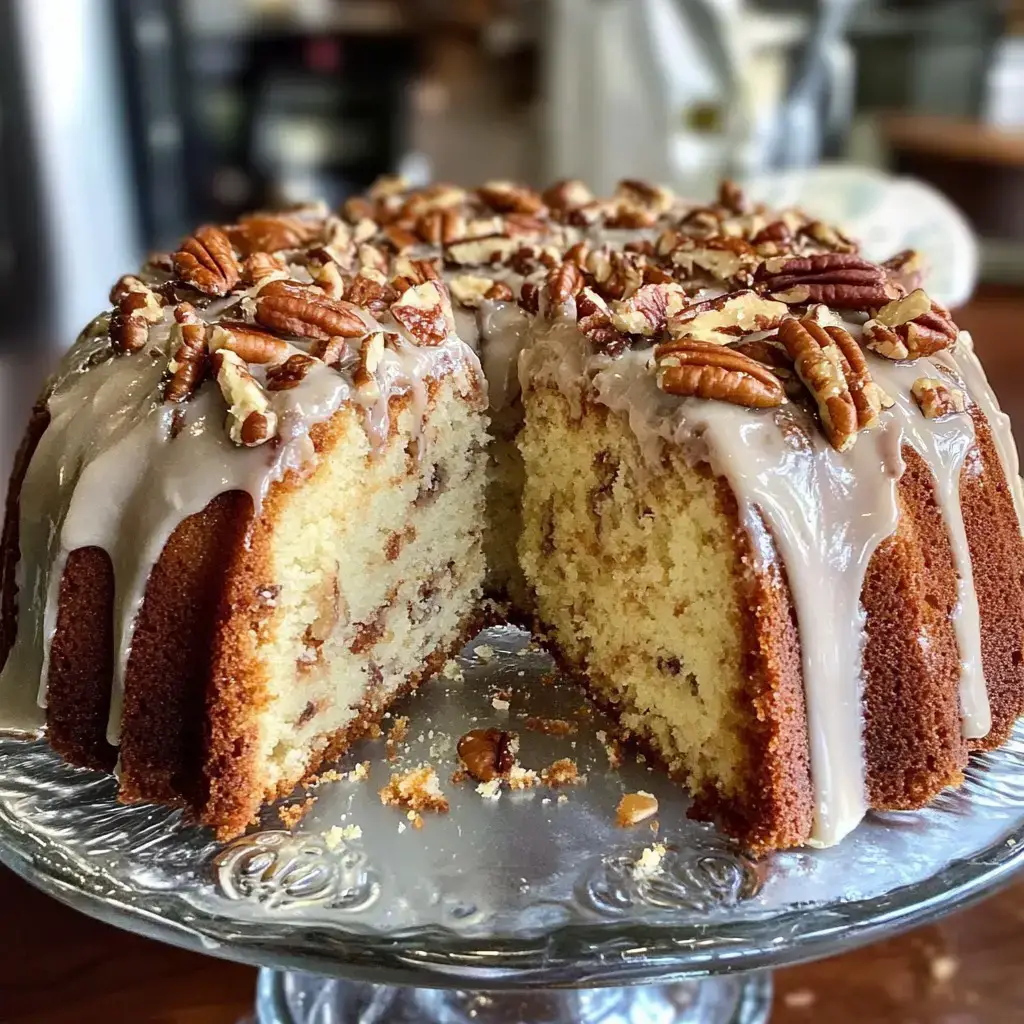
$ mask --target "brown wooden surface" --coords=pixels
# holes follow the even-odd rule
[[[916,151],[943,159],[960,160],[1024,168],[1024,131],[1000,128],[972,120],[947,117],[938,115],[901,113],[884,116],[883,132],[890,145],[895,149]]]
[[[233,1024],[246,1018],[251,1006],[255,974],[252,969],[178,950],[102,925],[37,893],[4,869],[0,869],[0,1018],[1,1024],[88,1024],[95,1021],[135,1024]],[[833,959],[778,972],[773,1024],[864,1024],[1005,1024],[1024,1020],[1024,887],[1023,880],[980,905],[909,934]],[[981,355],[1004,407],[1018,423],[1024,423],[1024,293],[988,292],[958,315],[959,324],[973,332]],[[0,361],[0,385],[21,374],[25,387],[9,388],[0,419],[0,451],[5,458],[14,439],[3,434],[4,420],[11,416],[11,396],[22,395],[30,403],[39,361],[26,360],[24,368]]]

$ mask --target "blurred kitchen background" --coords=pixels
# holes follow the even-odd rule
[[[386,171],[469,184],[496,177],[534,183],[572,174],[603,190],[625,175],[658,178],[700,198],[720,174],[738,177],[838,160],[913,175],[936,186],[962,210],[982,240],[982,281],[996,304],[1014,302],[1024,278],[1024,0],[0,0],[0,473],[6,475],[13,423],[19,422],[43,369],[105,302],[110,284],[149,250],[170,247],[200,220],[229,220],[244,209],[322,196],[334,204]]]

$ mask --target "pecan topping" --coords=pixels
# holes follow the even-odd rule
[[[757,332],[776,328],[789,314],[788,307],[783,303],[767,299],[751,290],[741,290],[690,305],[668,317],[668,332],[674,337],[684,337],[720,344]]]
[[[392,316],[415,340],[418,345],[433,346],[442,344],[454,330],[453,316],[447,292],[442,284],[435,280],[429,280],[406,290],[390,308]]]
[[[235,353],[245,362],[251,364],[262,364],[283,362],[289,355],[289,346],[284,340],[242,321],[224,321],[213,327],[209,342],[210,352],[226,349]]]
[[[593,201],[594,197],[587,186],[582,181],[571,179],[565,179],[557,182],[546,190],[541,197],[544,203],[553,210],[564,213],[584,206]]]
[[[301,384],[307,375],[318,362],[317,358],[301,353],[295,353],[281,364],[269,367],[266,374],[267,390],[274,392],[294,389]]]
[[[652,336],[660,333],[665,329],[668,317],[680,311],[687,303],[685,292],[678,284],[644,284],[628,298],[615,303],[612,310],[611,321],[615,328],[625,333]]]
[[[353,338],[364,336],[368,329],[356,307],[348,302],[328,298],[310,289],[291,287],[286,282],[274,282],[263,289],[257,301],[255,319],[266,328],[286,334],[318,340],[327,340],[334,336]]]
[[[454,244],[445,250],[445,261],[454,265],[484,265],[504,262],[520,245],[515,239],[495,236],[475,239]]]
[[[823,328],[812,319],[788,320],[780,326],[779,337],[793,361],[796,372],[816,402],[824,431],[831,444],[839,451],[848,450],[856,441],[857,431],[871,426],[877,422],[879,408],[888,402],[871,379],[862,352],[846,331],[837,327]]]
[[[206,338],[206,326],[197,319],[190,306],[183,304],[174,312],[178,322],[172,329],[171,358],[168,364],[168,370],[171,375],[165,386],[164,397],[166,402],[179,403],[191,397],[205,375],[208,356]]]
[[[149,335],[149,324],[142,317],[127,316],[117,313],[110,320],[109,335],[112,342],[119,351],[125,353],[133,353],[139,351],[146,345]]]
[[[378,331],[373,333],[365,339],[360,349],[358,362],[352,380],[364,398],[375,399],[380,396],[380,391],[376,376],[376,372],[385,351],[385,343],[384,334]]]
[[[457,753],[467,772],[479,782],[488,782],[509,772],[515,764],[518,739],[515,734],[494,728],[472,730],[460,738],[457,744]]]
[[[210,296],[223,296],[232,290],[239,281],[241,268],[226,234],[217,227],[208,225],[198,229],[194,235],[186,239],[179,250],[173,254],[174,267],[179,278],[199,291]]]
[[[890,280],[908,293],[918,289],[922,286],[926,268],[926,262],[922,254],[916,250],[906,249],[880,264]]]
[[[345,285],[338,266],[335,262],[332,261],[320,264],[313,263],[309,269],[314,282],[330,299],[341,299],[345,290]]]
[[[276,415],[269,407],[269,400],[263,389],[249,372],[243,360],[235,353],[227,349],[222,349],[213,356],[213,365],[218,385],[229,408],[227,422],[229,436],[235,444],[251,447],[267,442],[276,433],[277,421]]]
[[[463,274],[452,278],[450,282],[450,288],[452,296],[460,305],[472,308],[478,308],[495,284],[490,278],[468,274]]]
[[[808,302],[823,303],[840,309],[867,310],[880,307],[896,297],[896,290],[879,266],[850,253],[826,253],[807,257],[780,257],[769,259],[758,268],[754,277],[762,291],[768,292],[775,298],[790,304],[800,304]]]
[[[310,347],[309,354],[332,368],[338,368],[347,351],[346,339],[335,335],[329,339],[314,341]]]
[[[577,328],[589,341],[594,349],[612,357],[620,355],[628,347],[628,340],[624,334],[613,325],[611,311],[603,298],[591,289],[585,287],[576,298]]]
[[[812,221],[799,228],[798,235],[811,240],[830,252],[839,253],[853,253],[857,252],[857,246],[839,230],[820,221]]]
[[[382,272],[371,267],[363,267],[352,280],[344,297],[349,303],[369,309],[376,314],[382,314],[398,296]]]
[[[505,281],[495,281],[484,296],[485,299],[493,301],[511,301],[515,298],[511,288]]]
[[[637,254],[600,249],[591,252],[587,258],[587,270],[593,275],[598,286],[597,290],[607,299],[625,299],[634,293],[643,283],[643,258]]]
[[[623,200],[629,207],[642,209],[653,213],[656,217],[669,211],[674,203],[675,196],[670,189],[640,180],[632,179],[625,179],[619,182],[616,192],[616,198]],[[651,226],[652,220],[649,224],[635,226]]]
[[[511,214],[516,213],[533,215],[541,212],[546,208],[543,199],[532,189],[509,182],[495,181],[486,184],[478,189],[477,193],[483,202],[496,212]]]
[[[657,798],[651,794],[642,790],[634,793],[625,793],[619,803],[617,809],[616,823],[621,828],[628,828],[640,823],[652,817],[658,812],[659,804]]]
[[[226,235],[244,257],[258,252],[269,253],[290,249],[297,249],[312,241],[317,231],[297,218],[285,215],[262,214],[258,213],[242,217],[238,224],[228,226],[225,230]]]
[[[133,288],[118,288],[126,279],[122,278],[114,290],[120,292],[120,297],[117,301],[118,311],[111,319],[109,333],[112,342],[120,352],[131,353],[140,350],[147,343],[149,335],[149,324],[159,322],[163,317],[163,308],[157,295],[141,282],[133,279],[139,287]]]
[[[422,284],[429,280],[440,280],[438,273],[433,261],[426,259],[411,259],[405,256],[399,256],[395,263],[395,275],[390,282],[393,290],[399,294],[416,285]]]
[[[905,297],[886,304],[864,325],[863,332],[866,346],[871,350],[890,359],[911,359],[930,355],[953,346],[958,338],[958,331],[948,311],[943,307],[929,298],[923,290],[917,289]]]
[[[536,283],[531,281],[524,281],[520,289],[520,294],[518,303],[526,312],[537,315],[539,310],[540,289]]]
[[[624,201],[611,210],[606,219],[607,228],[633,230],[651,228],[657,223],[658,216],[655,210],[641,206],[632,205]]]
[[[252,287],[257,291],[274,280],[288,280],[290,275],[285,264],[279,257],[267,252],[255,252],[246,257],[242,265],[241,278],[245,284]]]
[[[718,204],[730,213],[736,215],[743,215],[750,212],[750,205],[746,198],[742,188],[735,182],[725,178],[719,185],[718,196]]]
[[[655,359],[658,387],[670,394],[718,400],[752,408],[771,408],[782,404],[787,400],[781,383],[768,368],[739,352],[722,345],[686,338],[655,346]]]
[[[126,296],[133,292],[144,292],[149,291],[148,286],[136,276],[132,275],[123,275],[113,286],[109,294],[109,300],[113,305],[117,305]]]
[[[672,263],[692,275],[695,267],[718,280],[730,282],[735,286],[749,286],[753,281],[753,270],[761,261],[750,244],[741,238],[714,237],[701,241],[686,239],[672,253]]]
[[[931,419],[964,412],[967,407],[966,394],[961,390],[943,379],[922,377],[915,380],[912,386],[912,394],[921,411],[925,417]]]
[[[549,270],[545,281],[544,292],[549,309],[560,306],[580,292],[584,285],[584,279],[581,270],[575,263],[566,262]]]
[[[357,257],[360,270],[365,269],[372,269],[386,275],[389,265],[389,258],[381,249],[373,245],[365,243],[358,246]]]
[[[466,218],[458,209],[433,209],[420,216],[416,223],[416,233],[423,242],[434,245],[448,245],[457,240],[464,237],[467,229]]]

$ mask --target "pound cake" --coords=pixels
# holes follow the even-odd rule
[[[918,808],[961,779],[970,752],[1002,744],[1024,706],[1024,505],[1014,442],[968,337],[924,290],[916,253],[873,264],[840,232],[796,210],[766,211],[728,182],[711,205],[685,203],[665,188],[627,180],[611,198],[595,198],[581,182],[561,182],[542,193],[501,181],[472,190],[439,184],[415,191],[390,178],[334,213],[312,206],[203,229],[113,288],[113,309],[89,326],[40,400],[12,477],[0,568],[0,726],[41,727],[68,761],[119,771],[121,798],[181,803],[225,837],[244,829],[263,804],[340,752],[472,633],[488,606],[532,625],[567,671],[695,796],[693,809],[755,851],[840,841],[870,809]]]

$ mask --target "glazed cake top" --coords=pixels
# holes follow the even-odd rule
[[[248,490],[257,509],[272,483],[307,469],[317,458],[309,431],[345,407],[357,410],[366,429],[368,457],[389,436],[392,398],[409,395],[417,419],[425,410],[429,381],[456,376],[468,401],[483,402],[484,376],[493,415],[516,414],[519,387],[556,386],[583,412],[594,401],[626,415],[655,472],[669,443],[728,480],[755,540],[762,518],[771,533],[758,550],[784,562],[800,626],[820,843],[834,842],[857,823],[865,808],[860,709],[861,588],[869,556],[895,528],[902,445],[915,447],[932,469],[962,585],[956,623],[963,665],[961,689],[965,736],[984,736],[990,726],[970,563],[959,505],[959,474],[974,443],[973,406],[987,418],[1020,516],[1022,502],[1013,441],[970,345],[946,312],[921,289],[921,259],[909,251],[873,264],[840,232],[795,209],[774,213],[752,204],[729,182],[710,205],[686,203],[661,186],[626,180],[611,198],[595,198],[581,182],[562,182],[541,193],[501,181],[470,190],[443,184],[412,191],[398,179],[385,179],[334,213],[319,205],[243,217],[237,224],[201,227],[172,254],[157,256],[111,290],[112,309],[88,326],[47,390],[49,425],[30,463],[22,495],[18,635],[0,679],[0,722],[38,727],[63,566],[70,551],[95,544],[110,553],[117,583],[116,663],[109,736],[117,742],[122,681],[149,572],[177,524],[226,490]]]

